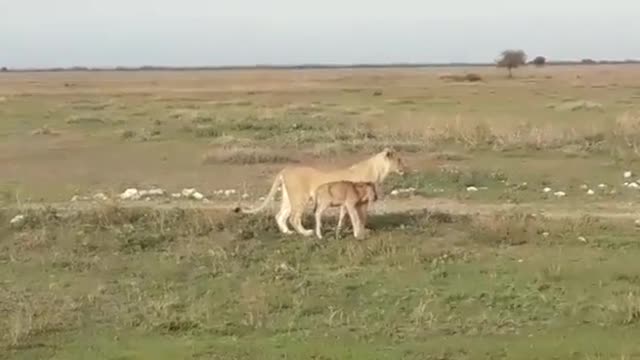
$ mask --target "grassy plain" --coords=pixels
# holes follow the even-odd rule
[[[0,359],[108,359],[499,359],[640,359],[640,247],[634,205],[640,192],[621,185],[640,177],[640,66],[600,66],[522,68],[511,81],[497,68],[186,72],[0,73],[0,301]],[[213,205],[238,201],[245,191],[253,203],[268,190],[273,174],[287,163],[305,162],[323,166],[346,164],[363,158],[386,146],[394,146],[406,159],[413,172],[402,178],[391,176],[385,184],[385,196],[370,219],[373,232],[367,240],[356,241],[345,231],[343,238],[322,241],[279,235],[271,214],[239,216]],[[210,205],[165,200],[128,208],[117,202],[88,202],[83,211],[66,212],[58,206],[73,196],[102,192],[111,197],[131,187],[159,186],[171,192],[194,186],[212,200]],[[471,83],[442,80],[442,73],[478,72],[485,80]],[[391,196],[391,189],[416,187],[414,196]],[[213,195],[217,189],[239,189],[225,201]],[[18,213],[26,218],[15,227],[8,223]],[[43,209],[28,208],[30,203],[53,205]],[[624,170],[638,174],[624,180]],[[481,190],[468,193],[468,185]]]

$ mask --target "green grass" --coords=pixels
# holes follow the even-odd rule
[[[514,80],[507,80],[502,70],[477,68],[483,83],[459,83],[439,80],[439,70],[394,70],[271,72],[223,72],[137,73],[103,73],[88,77],[76,74],[5,74],[0,82],[0,156],[3,164],[0,185],[0,245],[0,359],[551,359],[640,359],[640,278],[638,229],[631,218],[599,218],[595,215],[631,215],[639,191],[622,187],[624,170],[632,170],[639,178],[640,124],[636,67],[519,68]],[[346,229],[342,238],[323,241],[279,234],[272,215],[243,216],[218,210],[100,207],[73,214],[57,210],[25,210],[30,202],[68,201],[73,195],[91,196],[99,191],[113,197],[127,188],[159,186],[170,193],[193,187],[207,196],[219,189],[236,189],[238,198],[247,190],[250,203],[266,193],[275,173],[288,164],[348,165],[388,146],[396,148],[412,170],[405,177],[389,176],[382,189],[415,188],[418,196],[430,198],[429,206],[447,200],[450,213],[435,210],[371,215],[371,237],[357,242]],[[504,204],[519,204],[537,214],[542,209],[556,215],[553,219],[516,210],[503,214]],[[424,200],[393,198],[399,210]],[[19,211],[27,217],[24,224],[12,227],[9,222]],[[567,192],[563,199],[541,192],[544,187]],[[588,197],[583,183],[596,192]],[[468,193],[468,185],[481,190]],[[593,209],[591,216],[576,217]]]
[[[640,347],[635,339],[640,333],[640,268],[636,265],[640,247],[636,229],[631,224],[593,218],[550,220],[515,214],[480,218],[423,212],[371,216],[372,236],[359,242],[345,232],[343,239],[318,242],[296,236],[280,237],[271,216],[244,216],[220,212],[135,210],[107,207],[83,213],[65,214],[50,210],[28,212],[21,228],[2,226],[0,270],[4,275],[0,308],[3,312],[0,337],[5,358],[20,359],[42,358],[77,359],[90,357],[119,359],[224,358],[324,358],[328,359],[393,358],[421,359],[516,358],[630,358],[640,355]],[[12,213],[0,213],[2,224],[7,224]]]

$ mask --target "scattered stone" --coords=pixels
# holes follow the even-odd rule
[[[632,172],[630,171],[625,171],[623,175],[625,179],[631,178],[632,176]]]
[[[636,226],[640,226],[640,219],[636,219],[634,222],[634,223]]]
[[[544,232],[543,231],[542,236],[546,238],[550,235],[549,232]]]
[[[640,188],[640,185],[639,184],[635,182],[632,182],[628,184],[627,187],[635,189]]]
[[[412,193],[416,191],[416,189],[412,187],[408,187],[410,188],[393,189],[395,190],[391,191],[391,195],[397,196],[397,195],[405,193]]]
[[[585,190],[587,190],[588,189],[588,185],[586,184],[584,184],[580,186],[580,189]]]
[[[603,189],[607,188],[607,185],[602,183],[598,185],[598,188]]]
[[[596,193],[591,189],[590,188],[587,192],[588,195],[593,195]]]
[[[583,236],[579,236],[578,239],[580,241],[584,243],[587,243],[587,239]]]
[[[163,196],[165,193],[166,192],[162,189],[158,188],[154,188],[149,190],[148,191],[148,195],[153,196]]]
[[[544,193],[548,193],[552,191],[552,189],[548,187],[545,187],[543,190]]]
[[[180,193],[172,193],[171,196],[173,198],[178,198],[182,197],[182,194]]]
[[[192,188],[186,188],[182,190],[181,194],[185,197],[191,197],[196,191],[196,189]]]
[[[477,192],[478,190],[478,188],[474,186],[470,186],[466,188],[466,191],[469,192]]]
[[[562,191],[558,191],[554,193],[554,196],[558,197],[562,197],[566,196],[566,193]]]
[[[245,193],[243,193],[241,197],[243,199],[247,199],[249,198],[249,194]]]
[[[133,188],[128,188],[130,189],[126,189],[121,195],[120,193],[120,198],[123,200],[138,200],[140,197],[140,195],[137,189]]]
[[[25,216],[21,214],[19,214],[15,216],[10,220],[10,225],[15,226],[19,226],[24,222],[25,218]]]
[[[197,200],[201,200],[204,199],[204,195],[198,192],[194,192],[191,196],[193,198]]]
[[[103,193],[98,193],[93,196],[93,200],[104,201],[108,200],[108,197]]]

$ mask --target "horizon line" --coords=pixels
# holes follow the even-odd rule
[[[396,63],[339,63],[335,64],[325,63],[279,64],[230,65],[201,65],[185,66],[171,65],[107,66],[88,66],[80,65],[64,67],[1,67],[1,72],[52,72],[75,71],[185,71],[208,70],[245,70],[280,69],[284,70],[307,69],[343,69],[366,68],[405,68],[470,67],[483,67],[496,66],[496,62],[466,62],[434,63],[420,62],[416,63],[406,62],[398,62]],[[580,60],[569,60],[547,61],[543,66],[576,65],[609,65],[640,64],[640,59],[612,60],[603,60],[584,59]],[[530,59],[524,66],[534,65]]]

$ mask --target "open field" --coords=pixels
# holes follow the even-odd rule
[[[640,190],[628,184],[640,179],[640,65],[518,68],[512,81],[499,69],[384,69],[271,71],[0,73],[0,359],[497,359],[640,359],[640,230],[636,203]],[[347,165],[388,146],[396,148],[412,170],[402,178],[392,174],[384,184],[384,195],[369,220],[372,232],[366,240],[354,240],[346,228],[341,239],[315,239],[279,235],[271,210],[253,217],[228,211],[238,203],[253,204],[268,191],[275,173],[288,163],[308,163],[323,167]],[[149,201],[122,201],[116,196],[129,188],[160,188],[171,194],[193,187],[206,196],[207,202],[164,195]],[[484,80],[479,82],[451,81],[440,77],[445,73],[477,72]],[[9,224],[18,213],[24,220]],[[107,200],[91,199],[100,192]]]

